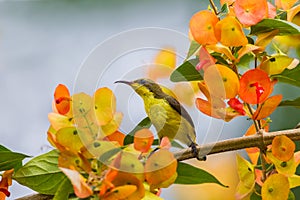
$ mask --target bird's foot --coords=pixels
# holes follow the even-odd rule
[[[196,156],[197,160],[202,161],[206,161],[206,156],[202,156],[202,154],[200,157],[199,152],[199,150],[197,148],[199,145],[196,143],[192,142],[192,144],[190,146],[192,150],[192,152],[195,158]]]

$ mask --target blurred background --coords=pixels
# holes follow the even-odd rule
[[[96,46],[112,36],[132,29],[148,27],[158,27],[173,30],[187,36],[190,17],[196,12],[207,7],[209,1],[184,0],[166,0],[162,1],[156,0],[135,0],[125,1],[119,0],[103,1],[55,0],[13,1],[0,1],[0,89],[1,93],[0,104],[0,143],[12,150],[34,156],[47,152],[50,148],[46,138],[46,132],[49,126],[47,115],[51,110],[54,89],[58,83],[66,84],[72,92],[80,71],[90,53]],[[197,197],[206,200],[223,198],[228,199],[234,199],[234,188],[238,181],[235,166],[235,156],[233,152],[209,157],[207,162],[203,163],[192,161],[194,165],[198,165],[214,174],[226,185],[230,185],[229,190],[216,185],[186,186],[180,186],[176,185],[162,191],[162,197],[167,200],[184,199],[189,200]],[[200,128],[199,132],[205,133],[205,141],[201,138],[203,134],[199,134],[198,141],[204,142],[240,136],[245,132],[250,123],[245,118],[235,119],[232,123],[226,124],[220,121],[214,121],[200,113],[192,107],[190,109],[194,119],[196,118]],[[271,130],[293,127],[298,122],[300,113],[296,109],[291,108],[284,111],[280,109],[275,113]],[[155,52],[146,51],[141,55],[137,55],[124,61],[133,63],[140,68],[147,63],[152,62]],[[32,191],[14,182],[10,190],[12,194],[9,199],[14,199],[32,193]],[[125,123],[122,124],[122,130],[129,131],[135,124],[126,124],[126,120],[137,121],[144,115],[143,109],[138,109],[137,113],[130,116],[124,113]],[[112,71],[106,73],[105,78],[101,80],[108,86],[118,90],[112,83],[117,80],[108,76]],[[217,137],[211,133],[211,139],[207,135],[207,129],[213,125],[219,129]],[[293,97],[298,95],[284,87],[284,94]],[[137,72],[137,75],[127,77],[136,77],[142,75],[142,72]],[[187,51],[188,44],[186,44],[183,51]],[[162,42],[161,46],[170,45]],[[118,71],[117,66],[113,70]],[[100,81],[98,86],[102,86]],[[136,103],[142,105],[140,101]],[[120,46],[124,45],[121,41]]]

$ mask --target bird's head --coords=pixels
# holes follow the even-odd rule
[[[142,97],[146,97],[146,96],[162,94],[162,90],[160,86],[156,83],[153,81],[149,79],[136,79],[138,80],[130,81],[124,81],[122,80],[114,82],[117,83],[123,83],[131,86],[135,91],[137,93]]]

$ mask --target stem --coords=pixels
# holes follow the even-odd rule
[[[218,15],[217,7],[215,5],[213,1],[214,0],[209,0],[210,3],[212,7],[215,14]]]
[[[261,130],[261,124],[259,120],[257,120],[257,121],[253,119],[253,122],[255,126],[256,132],[259,133],[255,135],[258,135],[260,138],[260,144],[258,146],[260,150],[260,156],[262,171],[262,182],[264,182],[265,181],[267,177],[266,175],[267,171],[266,167],[267,163],[265,159],[266,147],[268,145],[265,145],[264,140],[264,135],[262,131]],[[251,108],[249,104],[247,102],[247,106],[249,111],[251,115],[252,117],[253,115],[253,113]]]
[[[261,145],[259,146],[260,152],[260,156],[262,171],[262,181],[263,183],[266,179],[267,177],[266,173],[267,175],[267,166],[266,168],[267,163],[265,158],[266,152],[267,147],[266,146],[264,142],[264,132],[260,130],[259,132],[258,130],[258,135],[260,136],[261,140]]]

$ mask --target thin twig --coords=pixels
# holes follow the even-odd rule
[[[213,9],[215,14],[218,15],[217,7],[215,5],[213,0],[209,0],[211,5]]]

